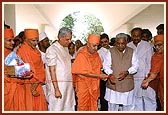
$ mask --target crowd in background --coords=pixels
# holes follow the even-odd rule
[[[4,27],[4,61],[14,51],[18,57],[22,59],[24,63],[29,63],[31,72],[23,78],[21,77],[11,77],[7,72],[8,66],[4,64],[4,110],[7,111],[164,111],[164,68],[164,24],[160,24],[156,27],[157,35],[153,36],[149,29],[143,29],[139,27],[132,28],[129,34],[120,32],[114,37],[110,39],[106,33],[102,33],[101,35],[89,34],[86,44],[83,44],[78,38],[74,43],[71,41],[72,37],[72,31],[65,27],[61,28],[58,33],[57,40],[50,44],[47,34],[44,32],[39,33],[37,29],[25,29],[15,36],[12,29],[9,25],[5,24]]]

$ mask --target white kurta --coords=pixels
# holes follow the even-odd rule
[[[39,50],[41,54],[41,56],[44,66],[45,66],[46,61],[45,57],[45,53],[40,50]],[[46,98],[46,85],[42,85],[42,87]],[[45,70],[46,72],[46,69]]]
[[[101,47],[98,51],[98,53],[101,59],[103,67],[103,71],[104,70],[106,74],[112,73],[111,66],[111,54],[109,50],[110,49],[107,49],[103,47]],[[110,62],[110,63],[109,64],[109,62]]]
[[[58,42],[56,42],[53,44],[47,49],[46,54],[46,62],[47,68],[48,70],[48,66],[55,66],[56,70],[56,74],[58,83],[58,86],[62,95],[62,98],[55,98],[54,88],[52,83],[51,81],[51,77],[49,71],[47,71],[46,85],[47,89],[46,94],[47,92],[47,99],[49,103],[49,107],[48,105],[50,111],[59,111],[74,110],[75,100],[74,90],[73,87],[72,82],[71,65],[71,60],[69,55],[68,48],[66,47],[61,46]]]
[[[105,98],[104,96],[104,98],[110,103],[116,104],[129,105],[133,105],[134,103],[134,93],[132,89],[132,91],[124,92],[120,92],[114,91],[108,88],[106,88]],[[139,62],[137,58],[136,52],[133,52],[132,61],[132,65],[128,70],[130,74],[134,74],[137,70],[138,68]],[[108,60],[105,60],[105,63],[109,63]],[[113,74],[111,73],[106,73],[109,74]],[[105,70],[105,72],[109,72],[107,71]],[[125,51],[124,49],[123,54]],[[108,64],[107,64],[105,65],[110,65]]]
[[[71,59],[75,59],[77,54],[76,51],[73,55],[73,56],[69,54]]]
[[[44,65],[46,62],[46,60],[45,53],[39,50],[41,54],[41,57]]]
[[[151,44],[145,41],[141,40],[138,44],[137,47],[133,44],[133,42],[128,43],[128,46],[132,48],[137,52],[139,63],[139,68],[137,72],[134,76],[134,84],[135,100],[135,110],[142,111],[155,111],[156,109],[156,94],[154,90],[150,87],[149,87],[146,89],[141,88],[141,84],[145,77],[147,77],[148,73],[150,72],[151,64],[151,59],[153,52],[153,48]]]
[[[137,44],[139,45],[136,47],[133,43],[133,42],[128,43],[128,46],[132,48],[136,51],[138,57],[139,63],[139,67],[137,72],[134,76],[134,82],[135,86],[134,91],[135,89],[135,95],[138,97],[147,96],[145,97],[155,98],[155,93],[153,89],[149,87],[146,89],[145,90],[141,88],[141,84],[145,77],[147,77],[148,74],[150,70],[151,66],[151,58],[153,53],[153,49],[150,43],[149,43],[145,41],[141,40],[141,42]]]

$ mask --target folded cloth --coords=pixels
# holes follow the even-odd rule
[[[15,52],[11,52],[5,59],[5,65],[9,66],[14,65],[21,64],[19,63],[24,63]]]
[[[20,65],[16,65],[14,66],[15,68],[15,76],[17,77],[21,77],[28,76],[30,73],[30,65],[28,63],[24,63]]]
[[[10,77],[10,74],[12,77],[14,73],[14,77],[20,77],[20,78],[30,75],[30,64],[28,63],[24,63],[21,59],[15,52],[11,52],[5,59],[5,64],[7,67],[7,69],[15,69],[13,71],[9,70],[11,71],[6,70],[9,72],[7,73]]]

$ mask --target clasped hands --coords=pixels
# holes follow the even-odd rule
[[[115,79],[118,78],[119,81],[123,80],[129,73],[127,72],[129,71],[122,71],[121,73],[120,71],[119,77],[115,77],[113,74],[110,74],[108,78],[109,78],[111,83],[114,84],[116,83]]]

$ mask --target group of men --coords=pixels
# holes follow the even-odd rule
[[[100,41],[100,45],[101,43],[103,47],[98,50],[100,56],[103,64],[103,69],[102,71],[109,75],[111,79],[108,79],[105,85],[100,86],[102,92],[102,96],[100,96],[100,104],[102,110],[107,110],[118,111],[154,111],[158,110],[158,104],[156,100],[158,96],[161,103],[161,110],[165,109],[164,108],[164,104],[163,99],[164,92],[163,83],[164,85],[163,73],[164,73],[160,64],[161,62],[164,66],[164,41],[163,28],[162,28],[161,36],[160,34],[154,37],[154,45],[143,40],[142,39],[142,35],[143,29],[139,28],[132,28],[131,33],[132,41],[128,43],[126,34],[122,33],[117,34],[115,40],[115,45],[111,48],[107,47],[109,39],[107,33],[106,35],[102,34]],[[161,42],[159,47],[155,47],[157,42]],[[153,59],[156,54],[158,54],[158,59]],[[134,51],[128,53],[128,49],[130,48]],[[152,70],[156,67],[158,72]],[[148,85],[144,83],[148,80]],[[155,49],[155,54],[153,49],[153,45]],[[131,75],[133,77],[127,77]],[[162,74],[159,76],[160,72]],[[164,25],[159,25],[162,26]]]
[[[132,111],[136,110],[143,111],[154,111],[156,108],[156,94],[149,86],[151,81],[153,81],[159,73],[160,77],[158,95],[163,109],[163,71],[162,67],[164,60],[163,56],[164,46],[164,39],[163,35],[154,36],[154,44],[156,51],[153,57],[152,46],[147,42],[141,40],[141,28],[134,28],[131,32],[133,42],[127,43],[127,35],[123,33],[116,34],[115,45],[111,47],[104,45],[105,49],[101,48],[103,55],[98,50],[99,42],[108,42],[109,40],[102,41],[103,36],[93,34],[89,34],[87,44],[78,50],[77,54],[72,65],[71,63],[71,59],[69,54],[68,47],[71,42],[72,36],[72,31],[64,26],[58,33],[58,40],[51,45],[49,43],[49,39],[45,33],[41,33],[39,34],[37,29],[24,29],[25,40],[19,47],[16,53],[25,63],[29,63],[32,72],[31,74],[32,78],[24,79],[12,78],[6,75],[6,64],[4,67],[4,110],[9,111],[75,111],[75,94],[73,86],[73,80],[72,76],[76,77],[75,89],[78,103],[77,108],[78,111],[98,111],[98,100],[100,96],[100,81],[104,82],[105,87],[103,97],[106,104],[105,110],[116,111],[120,110],[127,111]],[[12,29],[4,29],[4,60],[11,51],[12,53],[14,42],[14,35]],[[152,57],[152,65],[150,64]],[[39,49],[35,46],[38,45]],[[155,66],[159,63],[159,65]]]
[[[25,29],[24,31],[25,39],[26,37],[25,42],[23,42],[17,50],[17,54],[25,63],[29,63],[32,72],[29,76],[33,76],[26,79],[13,78],[7,75],[6,76],[7,67],[8,66],[4,65],[4,110],[7,111],[43,111],[47,110],[47,105],[42,87],[42,86],[45,81],[45,72],[44,67],[39,50],[36,47],[39,38],[39,34],[37,29]],[[4,60],[13,50],[14,41],[14,37],[13,30],[9,28],[10,29],[4,29]]]

